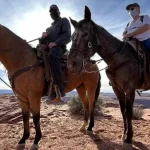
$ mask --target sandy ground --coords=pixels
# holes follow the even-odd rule
[[[119,108],[117,104],[112,105],[112,104],[106,106],[103,111],[105,115],[99,115],[95,117],[94,134],[90,136],[79,132],[79,128],[80,128],[83,122],[83,116],[71,116],[68,111],[68,107],[66,103],[59,105],[48,105],[42,100],[41,107],[41,127],[43,136],[39,144],[39,150],[122,150],[121,136],[123,131],[123,124],[122,119]],[[23,130],[22,123],[21,112],[15,97],[12,95],[0,95],[0,150],[12,150],[16,148],[17,143],[20,139],[22,135]],[[133,150],[150,150],[150,109],[147,108],[143,117],[143,119],[138,121],[136,120],[133,121],[134,135],[134,142],[133,146],[134,146]],[[32,144],[35,134],[34,127],[31,118],[30,123],[30,130],[31,132],[30,137],[27,141],[25,150],[28,150]]]

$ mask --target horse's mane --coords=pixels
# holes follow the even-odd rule
[[[99,34],[103,36],[105,35],[109,41],[112,41],[113,38],[115,42],[118,42],[116,41],[121,42],[118,38],[115,37],[104,28],[101,26],[97,24],[93,21],[91,20],[90,22],[92,26],[92,31],[93,29],[92,33],[94,34],[96,34],[94,33]],[[85,19],[82,20],[78,22],[78,27],[81,28],[84,23],[88,23],[90,21],[86,21]]]
[[[27,46],[31,47],[27,42],[16,34],[12,31],[6,27],[0,24],[0,28],[1,26],[5,31],[11,35],[13,35],[15,39],[19,40],[21,42],[24,44],[29,45]]]
[[[120,51],[125,44],[125,42],[121,41],[117,38],[115,37],[104,28],[102,26],[98,25],[93,21],[91,19],[90,23],[91,25],[90,29],[92,30],[90,31],[94,38],[92,39],[96,40],[95,39],[96,34],[97,36],[103,38],[105,35],[105,40],[106,38],[108,42],[109,41],[110,44],[109,45],[111,48],[113,44],[114,45],[115,45],[117,49],[118,53]],[[127,42],[126,46],[126,50],[124,52],[125,54],[126,52],[128,56],[131,55],[137,58],[137,54],[136,53],[134,49],[133,51],[133,49]],[[77,28],[82,29],[84,25],[85,29],[87,27],[86,25],[90,22],[84,19],[80,21],[79,20]],[[98,43],[94,41],[94,43],[93,41],[95,49],[97,49],[99,47]],[[104,43],[102,43],[103,45],[104,47]]]
[[[109,38],[110,37],[111,38],[115,38],[116,40],[121,41],[118,39],[110,33],[104,28],[103,27],[98,25],[94,22],[92,20],[92,25],[93,25],[96,31],[94,31],[100,34],[105,35]]]

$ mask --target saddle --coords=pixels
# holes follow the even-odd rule
[[[52,76],[51,74],[50,65],[48,59],[48,55],[49,49],[47,45],[48,44],[41,44],[37,45],[36,49],[36,53],[39,60],[40,62],[42,59],[43,63],[42,66],[45,70],[45,88],[43,92],[43,96],[48,96],[46,95],[50,96],[53,90],[54,92],[54,89],[56,93],[56,97],[59,99],[61,98],[59,88],[56,86],[54,86],[53,81],[54,81]],[[65,50],[62,57],[60,59],[60,64],[62,76],[63,82],[64,80],[64,86],[66,85],[68,81],[67,80],[67,63],[69,51],[66,48]]]
[[[150,82],[149,76],[150,74],[150,65],[149,67],[150,59],[150,55],[149,53],[138,39],[134,38],[131,38],[133,39],[127,42],[133,47],[133,48],[136,52],[138,57],[139,73],[140,79],[139,87],[141,88],[142,87],[146,87],[145,85],[149,83],[147,82]]]

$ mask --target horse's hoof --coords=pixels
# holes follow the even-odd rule
[[[123,145],[123,150],[133,150],[132,145],[133,144],[128,144],[124,142]]]
[[[86,129],[86,134],[89,135],[93,135],[93,131],[87,130]]]
[[[16,148],[16,150],[24,150],[25,148],[25,144],[18,144]]]
[[[80,128],[79,131],[83,133],[87,133],[86,132],[85,128]]]
[[[33,144],[30,149],[31,150],[38,150],[38,145],[37,144]]]

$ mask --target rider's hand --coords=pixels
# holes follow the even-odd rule
[[[123,38],[121,39],[125,40],[134,35],[131,34],[133,33],[131,33],[123,35]]]
[[[47,32],[43,32],[42,34],[42,38],[48,37],[47,36]]]
[[[55,42],[50,42],[48,46],[50,49],[56,46],[57,46]]]

